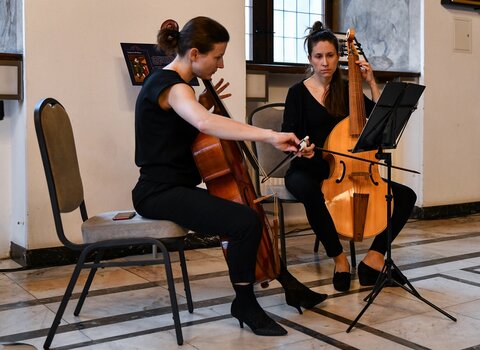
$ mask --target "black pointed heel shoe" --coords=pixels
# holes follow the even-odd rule
[[[351,273],[349,272],[334,272],[333,281],[333,285],[335,289],[335,290],[340,291],[342,292],[347,291],[350,289],[351,279]]]
[[[298,310],[299,314],[303,314],[301,307],[306,309],[310,309],[327,299],[328,295],[327,294],[317,293],[311,290],[302,284],[301,287],[296,289],[285,289],[285,297],[287,305],[294,307]]]
[[[287,334],[287,331],[267,315],[263,309],[257,304],[246,307],[237,302],[237,298],[232,302],[231,309],[231,313],[239,322],[240,327],[243,328],[243,323],[247,324],[254,334],[262,336],[282,336]]]
[[[277,279],[283,287],[285,293],[285,297],[287,305],[291,306],[297,309],[300,315],[302,312],[302,307],[306,309],[312,308],[326,299],[329,296],[326,294],[317,293],[311,290],[302,283],[295,278],[287,269],[285,265],[281,261],[281,268],[280,273]]]
[[[367,265],[362,261],[358,266],[358,276],[360,285],[365,286],[371,286],[375,284],[381,273],[381,271],[376,270],[371,267]],[[406,278],[395,270],[392,270],[392,278],[396,281],[402,285],[406,284]],[[392,286],[397,286],[396,284],[392,284]]]

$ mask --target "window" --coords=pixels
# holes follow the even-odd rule
[[[245,0],[245,31],[246,31],[245,35],[246,55],[246,59],[251,61],[253,58],[253,4],[253,0]]]
[[[255,63],[265,63],[269,64],[288,63],[308,63],[304,47],[304,38],[307,33],[307,28],[311,26],[313,22],[318,20],[325,23],[325,0],[245,0],[246,35],[245,33],[246,45],[246,60]]]
[[[323,0],[274,0],[273,22],[274,26],[274,62],[308,63],[304,47],[304,38],[307,33],[306,30],[317,20],[324,22]]]

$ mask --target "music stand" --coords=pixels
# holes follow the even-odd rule
[[[454,321],[455,318],[421,296],[395,264],[391,256],[391,204],[393,196],[391,190],[391,154],[383,152],[384,149],[395,149],[411,114],[416,108],[417,103],[426,86],[410,83],[388,82],[385,87],[363,130],[351,152],[354,153],[374,150],[378,150],[375,158],[384,160],[387,168],[387,192],[386,196],[387,212],[387,254],[383,268],[371,292],[364,299],[367,303],[347,329],[347,334],[353,328],[364,313],[385,286],[399,286],[414,296]],[[406,286],[392,278],[393,269],[404,279]]]

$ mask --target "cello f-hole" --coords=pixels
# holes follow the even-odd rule
[[[372,172],[373,165],[374,164],[370,163],[369,170],[369,176],[372,183],[376,186],[380,185],[379,184],[378,182],[374,180]]]
[[[346,172],[346,166],[344,161],[342,160],[341,159],[339,163],[342,165],[343,170],[342,171],[341,177],[340,178],[335,180],[336,183],[338,183],[342,182],[345,176]]]

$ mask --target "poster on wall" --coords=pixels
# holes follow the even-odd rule
[[[155,44],[135,43],[120,43],[123,54],[128,70],[132,85],[142,85],[147,76],[157,69],[161,69],[167,65],[173,60],[175,56],[167,54],[160,49]],[[195,79],[190,82],[191,85],[195,86],[199,85],[197,79]]]

